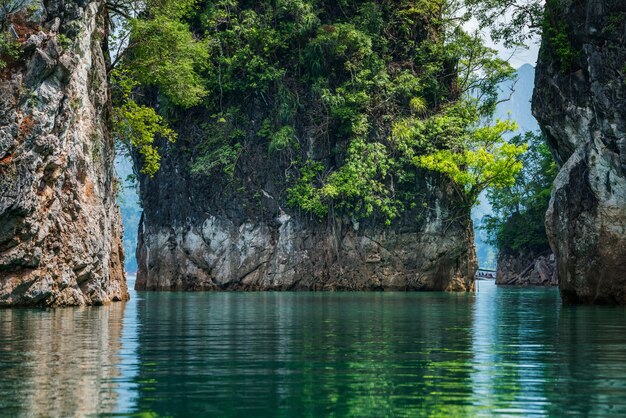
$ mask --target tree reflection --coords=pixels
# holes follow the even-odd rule
[[[278,412],[290,416],[335,414],[341,416],[388,415],[404,411],[448,411],[471,404],[471,328],[473,295],[381,293],[302,294],[282,293],[238,294],[228,293],[185,295],[152,293],[139,300],[141,368],[137,379],[140,395],[137,411],[155,411],[163,415],[274,415]]]
[[[127,304],[115,304],[108,307],[54,310],[0,310],[0,409],[7,416],[77,416],[115,413],[154,416],[376,416],[421,415],[456,416],[484,414],[557,415],[564,411],[579,415],[626,415],[626,308],[617,307],[562,307],[555,289],[499,289],[485,284],[478,295],[433,293],[207,293],[203,294],[143,293]]]

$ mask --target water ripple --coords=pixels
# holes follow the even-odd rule
[[[107,307],[57,310],[0,310],[0,416],[65,416],[146,414],[150,416],[458,416],[525,415],[547,416],[562,415],[626,415],[626,309],[603,307],[562,307],[556,291],[549,289],[500,289],[483,281],[479,295],[431,293],[148,293],[134,294],[131,302]]]

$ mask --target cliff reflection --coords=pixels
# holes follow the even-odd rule
[[[445,412],[471,404],[471,328],[473,295],[379,293],[302,294],[284,293],[235,294],[231,293],[197,294],[145,293],[138,300],[139,321],[143,324],[139,334],[141,367],[136,381],[139,389],[138,411],[154,411],[162,415],[273,415],[279,410],[282,415],[290,416],[335,414],[352,416],[391,415],[398,412]]]
[[[556,290],[498,288],[481,284],[479,295],[432,293],[139,293],[129,303],[100,308],[49,310],[0,310],[0,416],[72,416],[146,413],[150,416],[375,416],[558,415],[565,411],[578,415],[626,415],[626,307],[562,307]]]
[[[117,303],[110,306],[94,308],[74,308],[50,310],[30,310],[22,309],[0,310],[0,411],[3,416],[80,416],[115,411],[117,396],[115,380],[119,376],[118,357],[125,303]]]
[[[560,360],[552,375],[559,383],[558,391],[568,393],[567,399],[554,396],[556,405],[553,410],[566,409],[580,416],[626,416],[626,320],[626,307],[588,306],[580,307],[564,306],[559,314],[557,342],[560,346],[570,348],[558,353]]]

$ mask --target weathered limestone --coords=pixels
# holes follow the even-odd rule
[[[267,158],[267,150],[261,145],[241,156],[239,162],[245,172],[232,182],[226,178],[208,178],[189,174],[187,140],[194,130],[193,120],[175,144],[167,144],[160,172],[152,179],[141,177],[141,195],[144,213],[139,232],[137,290],[435,290],[472,291],[477,266],[469,213],[462,220],[453,215],[454,199],[449,183],[423,176],[418,186],[423,192],[423,201],[418,203],[419,208],[387,227],[380,221],[358,222],[338,216],[320,221],[292,209],[286,204],[286,170],[289,163],[276,158]],[[311,143],[310,148],[319,150],[318,145]]]
[[[626,2],[611,0],[561,0],[561,8],[554,8],[550,17],[551,25],[562,24],[568,39],[570,50],[576,52],[572,63],[566,63],[551,43],[549,31],[545,35],[536,74],[536,85],[533,102],[534,114],[539,121],[561,169],[556,181],[550,206],[546,218],[547,231],[557,260],[558,278],[564,302],[573,303],[597,303],[626,304]]]
[[[21,62],[13,62],[0,75],[0,306],[29,305],[59,306],[100,304],[128,299],[123,269],[122,233],[119,212],[115,202],[115,184],[113,168],[114,144],[109,132],[110,108],[105,60],[103,50],[106,40],[104,1],[70,1],[50,0],[43,3],[34,2],[38,11],[16,16],[12,26],[25,47]]]
[[[537,254],[532,251],[525,251],[523,252],[507,252],[499,253],[496,276],[496,284],[501,285],[530,286],[558,286],[555,258],[550,252],[547,253]]]
[[[473,247],[468,247],[469,238],[462,229],[449,228],[457,234],[446,234],[430,225],[417,225],[387,230],[374,226],[361,228],[338,219],[330,226],[284,214],[277,217],[275,223],[247,221],[239,225],[227,218],[212,216],[197,221],[200,225],[154,228],[143,221],[138,256],[140,268],[136,284],[138,290],[437,290],[466,291],[473,288],[473,282],[467,279],[475,273],[476,265]]]

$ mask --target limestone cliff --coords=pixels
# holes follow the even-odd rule
[[[547,20],[536,76],[533,110],[561,167],[546,218],[547,231],[556,257],[559,283],[564,301],[571,303],[605,303],[626,304],[626,2],[610,0],[561,1],[548,1]]]
[[[166,115],[178,134],[176,143],[156,143],[163,157],[161,169],[154,178],[141,176],[141,200],[145,209],[139,235],[137,288],[152,290],[472,290],[476,263],[469,209],[463,199],[465,192],[439,176],[421,170],[413,157],[428,152],[431,143],[445,142],[469,126],[442,134],[439,128],[427,132],[428,140],[416,140],[413,135],[422,128],[400,128],[405,123],[422,126],[425,117],[438,127],[454,125],[463,117],[438,118],[463,99],[456,71],[459,58],[436,52],[435,44],[444,48],[443,31],[437,12],[418,7],[412,1],[339,4],[333,1],[286,2],[277,8],[274,1],[236,2],[233,7],[213,2],[200,3],[192,18],[186,18],[198,37],[208,33],[210,53],[200,62],[208,94],[193,107],[175,108],[171,88],[165,81],[146,83],[142,99]],[[413,138],[405,148],[400,138]],[[224,24],[223,15],[234,16]],[[141,156],[137,156],[137,168],[141,168]]]
[[[8,62],[0,77],[0,305],[38,305],[55,306],[100,304],[128,299],[123,269],[122,233],[119,212],[115,202],[115,182],[113,168],[114,146],[109,130],[109,96],[104,52],[107,36],[103,1],[66,1],[49,0],[42,3],[35,2],[21,12],[10,17],[10,32],[21,45],[21,56]]]
[[[226,177],[208,178],[189,175],[189,138],[198,128],[190,118],[178,142],[166,150],[161,170],[154,179],[141,177],[141,195],[144,211],[139,233],[138,258],[139,269],[136,285],[137,290],[438,290],[467,291],[473,289],[473,279],[477,266],[469,213],[454,220],[452,189],[448,183],[425,175],[418,181],[423,200],[417,204],[422,210],[411,211],[388,227],[375,220],[360,222],[337,216],[320,221],[288,207],[285,201],[286,172],[290,163],[277,158],[268,158],[266,146],[260,145],[238,161],[242,171],[233,182]],[[312,142],[310,149],[319,152],[323,147]]]

